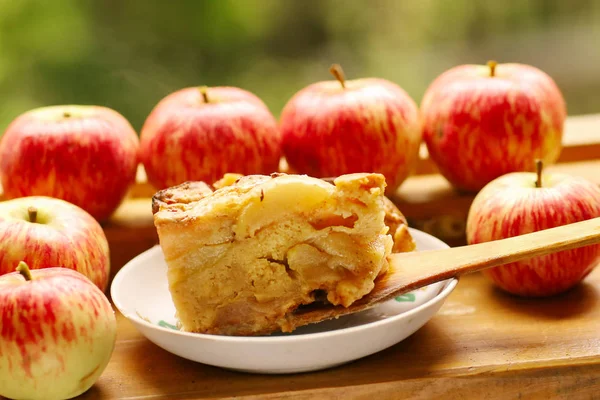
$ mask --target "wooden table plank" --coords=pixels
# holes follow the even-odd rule
[[[600,268],[580,285],[567,293],[548,299],[523,299],[508,295],[496,289],[478,273],[464,277],[436,316],[420,330],[396,346],[350,364],[325,371],[281,376],[244,374],[191,362],[164,351],[141,336],[130,323],[119,314],[119,337],[110,364],[94,387],[81,398],[86,399],[182,398],[186,399],[245,398],[253,399],[298,398],[302,399],[327,398],[370,398],[374,396],[428,399],[442,396],[446,399],[471,398],[512,398],[521,395],[527,398],[593,398],[600,390]]]
[[[331,388],[297,392],[288,392],[270,395],[244,396],[245,400],[293,399],[297,400],[328,399],[355,399],[359,400],[386,399],[485,399],[489,400],[524,399],[532,400],[565,399],[598,399],[598,376],[600,376],[600,366],[594,366],[566,367],[555,370],[538,369],[525,372],[517,377],[509,373],[485,374],[445,378],[427,378],[416,380],[344,387],[343,389]],[[231,397],[228,399],[240,399],[240,397]]]

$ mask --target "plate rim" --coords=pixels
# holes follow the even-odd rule
[[[401,318],[407,318],[422,311],[436,302],[447,297],[458,284],[459,279],[455,277],[440,281],[444,285],[433,297],[416,307],[404,312],[379,320],[355,326],[321,332],[315,332],[298,335],[274,336],[237,336],[187,332],[164,327],[147,321],[134,314],[124,312],[125,307],[118,299],[118,294],[115,299],[116,288],[123,281],[126,269],[131,267],[135,259],[152,257],[154,252],[162,253],[161,245],[156,245],[151,248],[139,254],[127,262],[115,275],[111,284],[110,291],[111,299],[114,305],[122,315],[133,323],[141,325],[149,329],[155,330],[182,337],[237,343],[242,342],[249,343],[280,343],[316,340],[342,334],[351,334],[367,329],[375,329],[385,325],[390,324]],[[408,227],[412,234],[423,235],[429,239],[433,239],[446,247],[450,247],[437,237],[417,229]]]

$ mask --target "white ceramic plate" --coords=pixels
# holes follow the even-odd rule
[[[179,332],[176,327],[175,310],[168,288],[166,273],[167,267],[160,247],[156,246],[131,260],[116,274],[111,287],[112,300],[121,313],[132,322],[141,333],[157,345],[174,354],[197,362],[229,369],[258,373],[292,373],[318,370],[336,366],[379,352],[405,339],[424,325],[438,310],[457,284],[456,279],[440,282],[404,295],[362,312],[302,327],[292,333],[258,337],[241,337]],[[445,243],[432,236],[417,230],[410,229],[420,251],[449,247]]]

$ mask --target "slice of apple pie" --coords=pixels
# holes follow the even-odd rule
[[[387,256],[393,251],[409,251],[415,248],[402,215],[384,195],[385,179],[381,174],[351,174],[338,177],[332,183],[302,175],[274,174],[270,176],[257,175],[243,176],[227,175],[213,187],[201,182],[190,182],[158,192],[153,198],[154,221],[168,268],[168,283],[182,331],[230,335],[259,335],[278,331],[289,332],[296,327],[288,321],[298,306],[324,300],[334,305],[348,306],[372,290],[376,278],[387,271],[388,265]]]

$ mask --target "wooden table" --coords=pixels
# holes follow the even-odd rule
[[[370,399],[374,398],[455,399],[538,399],[600,399],[600,268],[576,288],[560,296],[543,300],[522,299],[499,292],[478,273],[464,277],[436,316],[420,330],[396,346],[350,364],[325,371],[290,375],[256,375],[234,372],[189,361],[166,352],[140,335],[128,321],[118,313],[119,332],[116,347],[109,365],[97,383],[81,399],[320,399]]]

